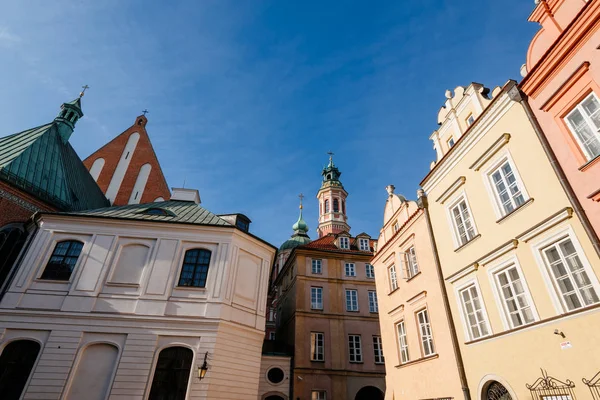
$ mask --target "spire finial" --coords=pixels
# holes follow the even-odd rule
[[[90,88],[89,87],[87,84],[83,86],[82,87],[83,90],[82,90],[79,95],[79,98],[82,98],[84,95],[86,90]]]
[[[146,109],[145,108],[142,112],[144,116],[148,113],[150,112]]]
[[[331,151],[330,150],[327,154],[329,155],[329,160],[331,164],[332,162],[332,156],[335,154]]]
[[[300,203],[299,208],[302,209],[303,209],[303,204],[302,204],[304,196],[305,197],[301,192],[298,197],[299,197],[300,201]]]

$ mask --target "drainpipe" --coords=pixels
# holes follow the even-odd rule
[[[434,236],[428,208],[428,199],[423,189],[417,190],[417,201],[419,208],[423,209],[431,244],[433,250],[434,260],[437,272],[438,280],[440,287],[446,316],[451,337],[452,345],[456,359],[461,387],[463,392],[464,400],[471,400],[470,392],[468,386],[464,365],[459,346],[459,343],[447,293],[438,252],[436,241]]]
[[[520,103],[533,127],[540,142],[561,185],[573,207],[575,213],[581,222],[586,233],[591,242],[599,258],[600,256],[600,240],[567,178],[562,168],[557,159],[555,154],[542,130],[540,125],[527,100],[527,95],[515,86],[508,91],[508,94],[511,99]]]

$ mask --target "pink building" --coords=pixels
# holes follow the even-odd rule
[[[600,229],[600,54],[598,47],[600,40],[600,2],[591,0],[539,0],[528,21],[540,23],[541,29],[532,40],[527,55],[527,62],[523,72],[525,76],[520,85],[522,90],[528,95],[531,108],[534,115],[530,115],[535,125],[535,118],[546,136],[542,140],[561,180],[567,180],[572,188],[570,196],[576,212],[580,213],[585,227],[594,244],[596,251],[600,253],[598,235]]]

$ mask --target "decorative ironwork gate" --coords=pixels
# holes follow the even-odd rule
[[[509,393],[507,389],[500,383],[496,381],[494,381],[488,385],[485,394],[485,400],[513,400]]]
[[[594,400],[600,400],[600,371],[594,375],[590,380],[588,380],[584,378],[582,380],[585,385],[590,389],[592,396]]]
[[[568,379],[564,382],[549,376],[546,371],[542,369],[542,376],[535,381],[532,385],[526,384],[527,389],[529,389],[533,400],[577,400],[573,390],[575,385],[572,381]]]

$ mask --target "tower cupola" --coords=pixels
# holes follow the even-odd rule
[[[80,93],[79,97],[69,102],[63,103],[61,106],[61,110],[58,115],[54,120],[60,134],[63,143],[67,143],[74,130],[76,122],[84,115],[81,106],[81,99],[89,86],[85,85],[82,92]]]
[[[320,189],[317,194],[317,198],[319,201],[319,224],[317,230],[319,237],[332,233],[336,234],[344,231],[349,232],[351,227],[347,224],[346,205],[346,199],[348,195],[343,186],[340,180],[341,173],[334,163],[333,158],[334,153],[329,152],[329,163],[323,168],[322,172],[323,180]]]

